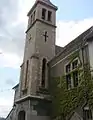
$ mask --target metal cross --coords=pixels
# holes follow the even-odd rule
[[[45,37],[45,42],[46,42],[48,37],[47,32],[46,30],[43,36]]]

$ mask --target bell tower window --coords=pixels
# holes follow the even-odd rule
[[[31,26],[35,20],[35,16],[36,12],[35,10],[31,15],[31,19],[30,24]]]
[[[33,23],[35,20],[35,15],[36,11],[34,11],[33,16]]]
[[[44,87],[45,87],[45,83],[46,71],[46,62],[47,62],[45,58],[44,58],[42,62],[42,79],[41,86]]]
[[[31,16],[31,25],[32,23],[32,14]]]
[[[48,11],[48,21],[51,21],[52,16],[52,12],[50,11]]]
[[[42,19],[45,20],[46,18],[46,9],[43,8],[42,11]]]

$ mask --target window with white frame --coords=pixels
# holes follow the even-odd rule
[[[66,73],[66,77],[67,89],[71,89],[73,87],[77,87],[78,85],[79,76],[78,78],[79,74],[78,76],[78,59],[76,59],[71,62],[72,63],[67,64],[65,69]]]
[[[90,109],[83,109],[83,120],[92,120],[92,113]]]

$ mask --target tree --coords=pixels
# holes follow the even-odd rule
[[[78,87],[72,88],[74,89],[67,90],[66,85],[66,81],[65,76],[54,78],[51,79],[50,90],[52,101],[52,114],[51,112],[52,117],[57,119],[60,120],[65,120],[66,116],[75,110],[78,106],[82,106],[85,102],[86,105],[86,103],[88,104],[90,109],[93,107],[93,77],[92,79],[90,68],[88,64],[87,65],[83,65],[83,69],[78,69],[80,73],[79,82],[79,83]]]

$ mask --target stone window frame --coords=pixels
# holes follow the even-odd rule
[[[18,118],[16,119],[20,120],[21,119],[26,120],[26,111],[24,110],[20,110],[18,113]]]
[[[47,74],[47,69],[48,59],[45,57],[42,57],[41,60],[41,66],[42,66],[42,62],[44,58],[46,59],[46,65],[45,78],[45,87],[42,87],[42,67],[41,68],[41,74],[40,87],[42,88],[46,88],[47,86],[47,78],[48,80],[47,76],[48,72]]]
[[[78,85],[76,86],[74,84],[74,79],[72,74],[78,71],[77,70],[78,67],[78,66],[77,67],[76,69],[75,67],[73,70],[73,65],[72,67],[73,62],[78,61],[78,63],[76,64],[79,65],[80,62],[78,57],[77,57],[71,62],[69,62],[65,64],[65,79],[67,76],[71,76],[70,81],[71,81],[68,87],[68,83],[67,86],[68,91],[69,90],[76,87],[79,85],[79,72],[78,75]],[[67,72],[66,65],[67,67],[70,63],[70,71]],[[66,82],[67,84],[67,80],[66,78]]]
[[[47,20],[48,22],[52,22],[52,11],[48,10],[47,16]]]
[[[30,26],[33,24],[36,18],[36,10],[34,10],[30,16]]]
[[[46,8],[42,8],[42,12],[41,16],[42,20],[46,20],[47,9]]]
[[[45,58],[42,59],[42,73],[44,72],[44,77],[43,74],[42,74],[42,79],[41,79],[41,86],[44,88],[45,88],[46,85],[46,69],[47,69],[47,59]],[[45,67],[43,68],[43,67]],[[43,64],[44,63],[44,64]],[[44,69],[44,70],[43,70]],[[44,82],[44,83],[43,83]]]
[[[25,70],[26,72],[25,77],[24,88],[27,89],[28,85],[27,86],[28,82],[28,78],[29,66],[29,59],[28,59],[25,64],[25,68],[26,66]]]

